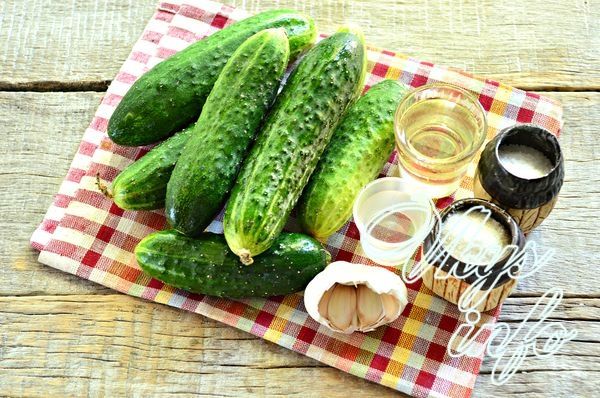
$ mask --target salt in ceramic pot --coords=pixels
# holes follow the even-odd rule
[[[564,180],[564,165],[563,156],[558,141],[554,135],[542,127],[530,124],[523,124],[510,127],[503,130],[485,146],[479,161],[474,182],[474,196],[493,202],[509,212],[517,222],[524,233],[528,233],[542,223],[553,209]],[[528,149],[535,154],[541,155],[546,159],[542,159],[542,170],[539,174],[531,173],[531,165],[524,164],[521,168],[513,163],[507,165],[506,154],[510,148],[517,148],[517,156],[520,149]],[[522,160],[528,160],[527,156],[536,161],[524,150],[521,156]]]

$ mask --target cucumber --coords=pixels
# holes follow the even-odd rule
[[[384,80],[375,85],[348,110],[340,123],[301,196],[298,207],[298,219],[303,230],[318,239],[324,240],[345,224],[351,216],[354,200],[364,185],[376,178],[393,150],[394,144],[393,122],[395,111],[400,101],[408,91],[407,87],[393,80]]]
[[[117,206],[125,210],[152,210],[164,207],[167,184],[177,161],[186,143],[192,134],[195,125],[191,125],[158,145],[141,158],[131,164],[118,174],[112,183],[110,195]]]
[[[349,29],[342,29],[310,50],[292,73],[277,100],[250,154],[244,164],[237,180],[226,208],[224,223],[225,236],[231,250],[238,255],[245,264],[252,264],[252,257],[268,249],[282,230],[290,212],[296,203],[335,127],[347,106],[355,99],[362,87],[366,70],[366,51],[362,34]]]
[[[226,64],[207,100],[191,137],[186,144],[176,165],[167,186],[166,203],[166,215],[171,227],[189,236],[196,236],[205,229],[219,212],[230,191],[243,160],[264,116],[275,98],[289,59],[289,48],[285,30],[279,28],[264,30],[254,35],[239,47]]]
[[[270,250],[257,257],[252,267],[244,266],[236,255],[229,250],[223,235],[205,233],[197,238],[191,238],[172,230],[165,230],[146,236],[135,248],[136,259],[143,271],[155,278],[175,287],[189,291],[213,296],[234,298],[255,297],[264,297],[288,294],[303,290],[310,280],[325,268],[331,258],[330,254],[313,238],[297,233],[283,233],[276,240]]]
[[[203,105],[223,67],[233,53],[247,38],[264,29],[281,27],[285,29],[289,39],[291,58],[295,57],[314,43],[316,31],[313,21],[309,18],[290,10],[274,10],[261,13],[231,25],[192,45],[157,65],[139,78],[128,91],[115,110],[108,124],[108,135],[117,144],[131,146],[145,145],[157,142],[188,125],[198,118]]]

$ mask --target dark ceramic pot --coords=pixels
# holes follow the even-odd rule
[[[515,219],[523,231],[527,233],[537,226],[546,218],[553,208],[564,180],[564,163],[562,153],[558,141],[554,135],[541,127],[529,124],[523,124],[510,127],[503,130],[487,144],[481,155],[474,181],[474,193],[476,197],[492,201],[509,212]],[[499,147],[513,144],[526,146],[536,149],[545,155],[550,161],[553,167],[546,175],[538,178],[529,179],[517,176],[509,172],[502,164],[499,158]]]

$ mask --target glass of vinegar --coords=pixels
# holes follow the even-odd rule
[[[400,103],[395,114],[394,125],[400,175],[432,198],[446,197],[456,191],[471,162],[483,145],[486,135],[487,124],[483,107],[471,94],[459,87],[447,84],[436,83],[419,87],[407,95]]]
[[[358,195],[354,203],[353,214],[355,223],[360,233],[360,243],[367,257],[380,264],[390,266],[400,266],[413,256],[418,247],[429,233],[435,222],[435,207],[429,197],[415,189],[403,179],[396,177],[383,177],[375,180],[365,186]]]

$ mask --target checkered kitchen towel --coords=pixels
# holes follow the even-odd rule
[[[69,171],[43,221],[31,238],[32,246],[40,251],[40,262],[131,295],[195,312],[251,333],[350,373],[418,397],[465,397],[470,395],[482,361],[481,357],[450,358],[446,353],[449,337],[463,320],[457,307],[437,297],[419,282],[409,286],[409,304],[397,321],[374,332],[345,335],[335,334],[312,320],[305,311],[301,295],[236,301],[203,296],[175,289],[149,277],[140,271],[133,254],[134,246],[147,234],[165,227],[163,211],[122,211],[94,187],[97,172],[105,181],[112,181],[119,172],[150,148],[119,147],[113,144],[106,136],[107,123],[115,107],[134,81],[149,68],[190,44],[246,16],[245,12],[210,1],[196,0],[162,2],[104,97],[81,143]],[[376,48],[368,48],[369,70],[367,87],[385,78],[397,79],[413,87],[436,81],[453,83],[469,90],[477,96],[488,114],[489,139],[500,129],[517,122],[530,122],[541,125],[558,135],[561,126],[562,106],[552,100],[487,80]],[[367,262],[358,243],[359,233],[351,221],[329,240],[327,246],[336,260]],[[471,177],[466,177],[456,197],[470,197]],[[220,216],[209,228],[212,232],[222,232]],[[498,310],[483,316],[488,321],[495,321]],[[447,198],[437,202],[440,208],[449,204],[453,199]],[[389,173],[394,159],[393,155],[382,173]]]

